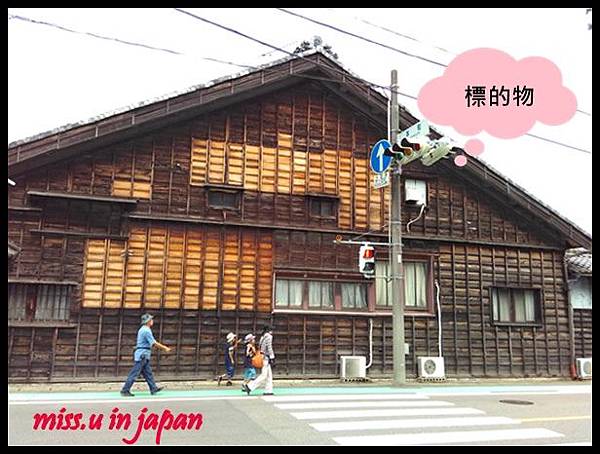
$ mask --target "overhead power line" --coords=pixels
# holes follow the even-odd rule
[[[589,154],[593,153],[591,151],[559,142],[552,139],[550,139],[536,135],[529,133],[525,135],[532,137],[552,143],[566,147],[572,149],[585,153]]]
[[[240,36],[291,56],[296,56],[300,58],[308,60],[300,55],[294,54],[277,46],[275,46],[266,42],[233,29],[205,18],[201,17],[178,8],[174,8],[178,11],[191,17],[218,27]],[[550,139],[543,138],[543,137],[531,134],[526,135],[543,140],[572,149],[587,153],[591,153],[591,151],[569,145]],[[391,88],[364,81],[365,84],[373,87],[382,88],[391,92]],[[335,79],[331,79],[308,76],[307,77],[316,79],[327,80],[334,82],[342,82]],[[411,95],[398,92],[398,94],[417,100],[418,98]]]
[[[319,25],[370,43],[402,54],[411,57],[439,66],[446,67],[449,65],[418,55],[410,53],[397,48],[371,39],[343,29],[308,17],[282,8],[274,8],[280,11],[299,18]],[[388,28],[374,24],[360,18],[354,17],[354,19],[362,22],[368,25],[385,31],[389,33],[421,43],[425,44],[424,42],[409,35],[402,34]],[[431,44],[430,45],[449,54],[457,56],[457,54],[446,49]],[[585,115],[590,116],[592,114],[578,108],[576,111]]]
[[[353,20],[359,21],[368,25],[372,27],[377,28],[400,37],[414,41],[423,44],[425,44],[434,48],[453,55],[457,55],[456,54],[446,49],[427,42],[421,40],[412,36],[397,32],[397,31],[372,23],[366,20],[356,16],[352,16]],[[337,10],[330,8],[327,9],[337,14]]]
[[[299,54],[294,53],[274,45],[231,28],[179,8],[174,8],[176,11],[217,27],[242,37],[290,56],[304,60],[322,67],[319,63],[309,59]],[[356,78],[357,83],[361,83],[372,88],[378,88],[386,90],[390,90],[389,86],[380,85]],[[329,67],[328,68],[329,71],[334,71],[340,75],[347,76],[346,72]],[[332,79],[332,81],[339,82],[343,82],[338,80]]]
[[[198,58],[223,64],[226,64],[253,70],[261,69],[256,66],[246,65],[230,62],[209,57],[194,56],[170,49],[152,46],[142,43],[134,42],[112,37],[105,36],[90,32],[83,32],[68,28],[58,24],[29,18],[22,16],[9,14],[7,18],[20,20],[39,25],[43,25],[59,29],[68,32],[78,34],[85,35],[99,39],[113,41],[118,43],[187,57]],[[304,57],[263,41],[207,19],[178,8],[174,9],[182,13],[253,41],[270,48],[288,55],[309,61],[314,64],[315,62]],[[529,136],[552,143],[582,152],[591,154],[591,151],[532,134],[526,134]],[[353,78],[353,83],[358,83],[369,87],[383,89],[391,93],[391,87],[380,85],[357,78]],[[339,83],[350,83],[342,80],[308,75],[293,75],[317,80],[328,81]],[[419,99],[415,96],[401,92],[396,93],[400,95],[415,100]],[[327,66],[327,70],[332,70],[341,75],[347,75],[342,71]]]
[[[444,67],[447,67],[447,65],[415,54],[410,53],[394,47],[375,41],[370,39],[328,24],[307,17],[287,10],[283,8],[275,8],[278,10],[293,16],[295,16],[305,20],[334,30],[339,32],[365,41],[370,43],[399,53],[408,56],[433,64]]]
[[[530,133],[526,133],[528,136],[549,142],[558,145],[562,146],[582,152],[589,154],[591,154],[591,151],[570,145],[536,135]],[[293,76],[307,78],[317,80],[332,82],[341,82],[341,81],[334,79],[323,77],[308,75],[298,75],[294,74]],[[403,92],[396,91],[396,94],[415,100],[419,100],[417,97]],[[388,87],[385,88],[391,93],[393,91]]]
[[[57,24],[49,22],[33,19],[26,17],[12,14],[7,16],[10,19],[15,19],[38,25],[42,25],[58,29],[67,32],[77,34],[84,35],[98,39],[106,40],[116,42],[122,44],[170,54],[202,59],[203,60],[245,68],[255,69],[255,66],[243,65],[210,57],[194,56],[177,51],[165,48],[153,46],[147,44],[125,40],[113,37],[101,35],[96,33],[79,31]]]

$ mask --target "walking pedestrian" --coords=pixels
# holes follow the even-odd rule
[[[262,331],[262,335],[259,341],[259,351],[264,355],[262,371],[260,375],[249,383],[243,385],[242,389],[249,395],[254,390],[264,383],[264,391],[263,395],[273,395],[273,381],[272,370],[275,366],[275,355],[272,346],[272,329],[269,325],[265,325]]]
[[[218,386],[220,386],[222,380],[225,378],[227,379],[226,386],[231,386],[232,384],[231,380],[235,373],[235,352],[239,342],[237,335],[231,332],[226,335],[226,342],[224,346],[225,368],[226,372],[218,377],[217,378],[218,382]]]
[[[256,378],[256,370],[252,363],[252,358],[256,355],[257,351],[255,340],[255,336],[250,333],[245,336],[244,340],[244,344],[246,344],[246,349],[244,363],[244,378],[243,385],[248,384],[252,380]]]
[[[150,363],[152,347],[156,347],[166,352],[170,352],[172,349],[156,341],[152,333],[151,327],[153,326],[153,316],[147,313],[142,315],[141,320],[141,325],[137,335],[137,342],[134,351],[134,364],[120,392],[121,396],[130,397],[134,396],[130,391],[133,384],[141,372],[149,387],[152,395],[154,395],[161,391],[164,387],[158,387],[155,382]]]

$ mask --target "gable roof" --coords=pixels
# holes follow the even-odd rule
[[[29,138],[10,143],[8,147],[8,164],[9,176],[14,177],[45,165],[137,136],[155,129],[171,125],[254,97],[297,84],[308,79],[313,79],[341,97],[355,109],[383,129],[387,129],[387,113],[388,99],[377,89],[349,71],[336,61],[318,51],[312,51],[302,55],[287,57],[249,71],[214,80],[204,85],[193,86],[183,91],[124,108],[81,122],[64,126]],[[567,244],[572,247],[581,246],[591,249],[592,236],[482,161],[469,156],[469,164],[459,169],[444,159],[439,165],[445,165],[448,172],[467,180],[509,202],[511,209],[527,217],[533,215],[543,223],[562,233]],[[401,106],[400,111],[400,128],[404,129],[420,120]],[[436,130],[431,134],[436,138],[442,137]]]

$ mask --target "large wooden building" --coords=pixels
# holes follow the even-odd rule
[[[278,377],[339,377],[340,355],[371,355],[370,377],[390,376],[392,369],[392,318],[386,283],[365,279],[358,271],[358,246],[334,243],[336,236],[386,242],[390,189],[374,189],[367,156],[371,146],[387,134],[387,99],[325,55],[317,52],[289,59],[162,100],[8,145],[8,173],[17,185],[9,187],[8,326],[9,381],[123,380],[132,363],[132,352],[142,312],[156,315],[155,336],[175,350],[154,355],[153,366],[159,379],[210,379],[222,371],[224,334],[257,332],[266,321],[273,324]],[[407,223],[418,216],[420,207],[406,203],[402,206],[406,280],[407,374],[416,377],[418,357],[438,355],[437,296],[441,305],[442,350],[448,377],[569,376],[576,348],[591,357],[591,314],[577,318],[586,324],[586,338],[579,338],[569,301],[564,251],[572,247],[591,248],[591,237],[477,159],[460,169],[447,159],[427,168],[416,162],[404,167],[404,179],[426,182],[426,210],[407,230]],[[387,248],[377,248],[377,274],[387,273]],[[419,121],[402,109],[401,129]]]

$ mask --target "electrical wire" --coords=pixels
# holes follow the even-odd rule
[[[342,29],[307,17],[300,14],[289,11],[282,8],[276,8],[276,9],[286,13],[331,29],[350,36],[360,39],[385,48],[391,50],[401,53],[405,55],[425,61],[440,66],[447,67],[448,65],[414,54],[409,53],[393,47],[370,39]],[[459,54],[429,43],[427,43],[422,41],[409,35],[406,35],[376,24],[374,24],[358,17],[353,17],[353,19],[395,35],[423,44],[426,44],[451,55],[456,56]],[[588,116],[592,116],[592,114],[580,109],[576,109],[576,112],[578,112]],[[334,11],[330,8],[327,8],[331,11]]]
[[[408,222],[406,228],[408,233],[409,231],[410,233],[410,225],[420,219],[423,213],[426,206],[427,205],[423,204],[422,203],[421,208],[419,215],[414,219]]]
[[[210,57],[194,56],[170,49],[148,45],[143,43],[129,41],[113,37],[101,35],[96,33],[79,31],[54,23],[33,19],[19,15],[9,14],[8,19],[15,19],[39,25],[47,26],[71,33],[84,35],[99,39],[113,41],[118,43],[171,54],[190,57],[243,68],[251,70],[257,70],[261,68],[255,66],[235,63]],[[174,9],[179,12],[203,21],[261,44],[276,51],[308,61],[321,67],[324,66],[298,54],[293,53],[240,32],[225,26],[193,14],[179,8]],[[527,133],[528,136],[542,140],[561,146],[585,153],[591,154],[591,151],[529,133]],[[390,87],[377,84],[352,76],[352,83],[366,86],[373,89],[375,88],[384,90],[391,93],[392,91]],[[350,84],[350,82],[343,80],[331,79],[307,75],[294,74],[293,76],[325,81],[329,81],[339,83]],[[344,77],[348,77],[347,73],[327,66],[327,70],[335,72]],[[419,99],[415,96],[397,91],[398,95],[415,100]],[[290,12],[281,8],[276,8],[282,11],[297,16],[302,16],[295,13]],[[591,116],[591,114],[578,109],[578,111]],[[328,24],[317,23],[325,26]]]
[[[355,76],[350,75],[346,71],[338,70],[334,68],[325,66],[307,58],[300,54],[290,52],[280,47],[274,45],[231,28],[179,8],[174,8],[174,10],[191,17],[235,34],[262,45],[281,52],[289,56],[301,59],[317,66],[336,73],[345,78],[352,77],[354,81],[355,79],[357,84],[361,84],[369,87],[390,90],[390,87],[376,84],[366,81]],[[342,83],[344,83],[344,80],[339,80],[331,79],[331,81]]]
[[[127,45],[170,54],[175,55],[191,57],[223,64],[250,69],[256,69],[256,67],[248,65],[244,65],[209,57],[195,56],[183,53],[175,50],[153,46],[147,44],[125,40],[90,32],[84,32],[73,29],[54,23],[30,18],[18,15],[9,14],[8,19],[14,19],[38,25],[42,25],[57,29],[66,32],[88,36],[93,38],[111,41]]]
[[[278,10],[288,14],[322,26],[353,37],[359,39],[395,52],[427,62],[433,64],[444,67],[448,66],[443,63],[423,57],[419,55],[410,53],[394,47],[373,40],[342,29],[316,20],[287,10],[283,8],[275,8]]]
[[[442,357],[442,338],[441,329],[442,325],[441,321],[441,317],[440,298],[439,300],[440,293],[440,289],[439,284],[437,280],[435,280],[436,293],[436,297],[438,316],[438,357]]]

